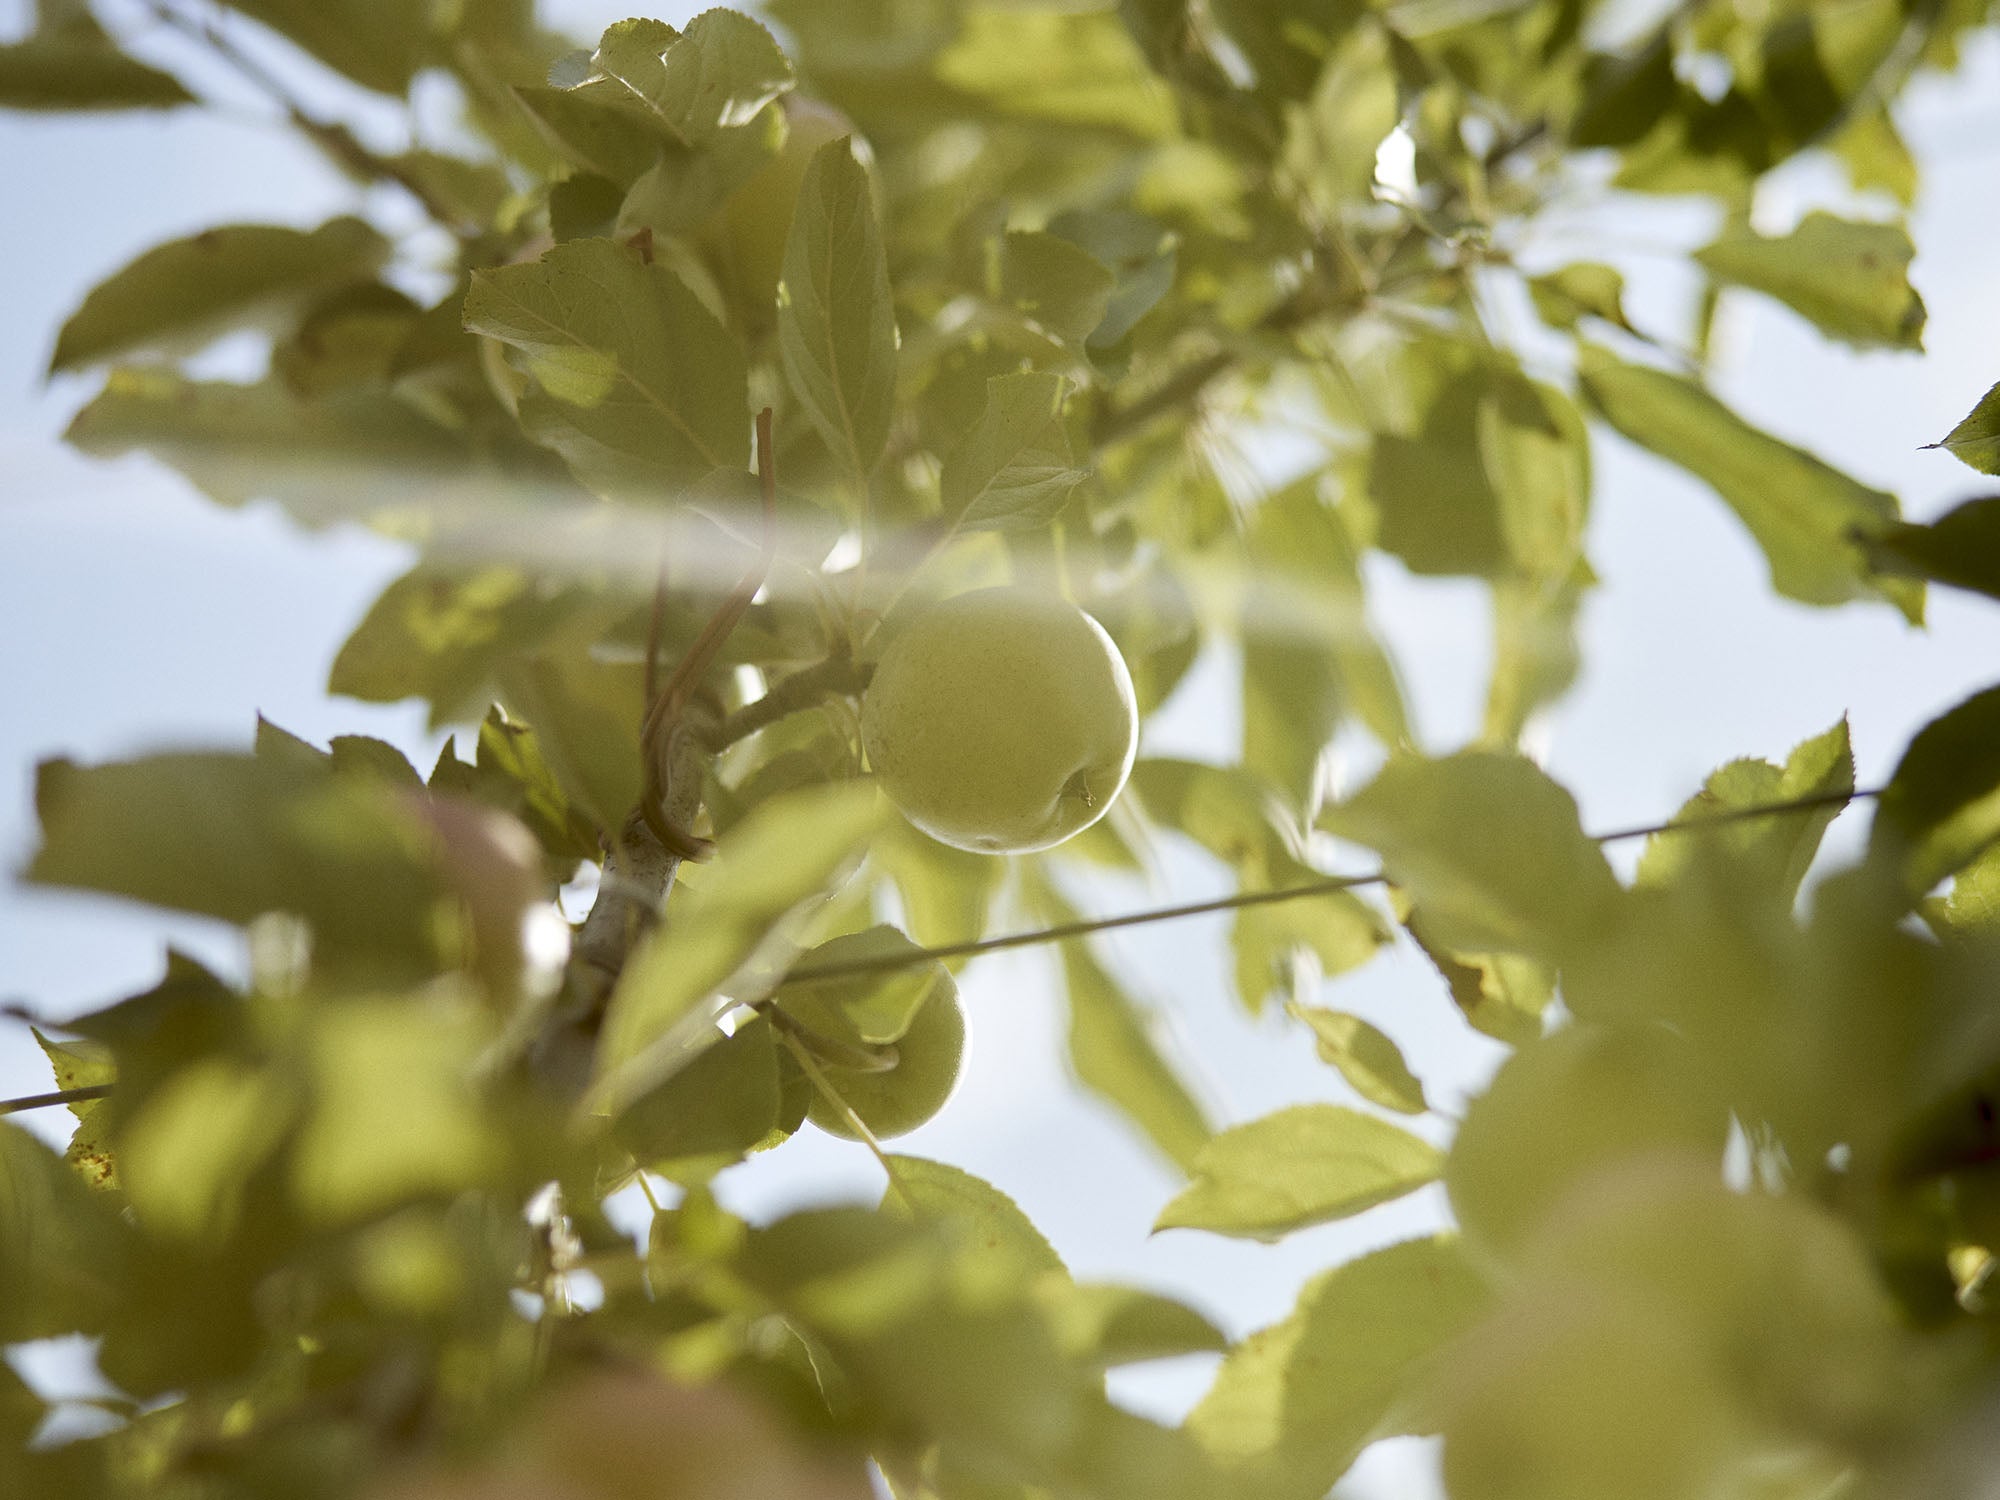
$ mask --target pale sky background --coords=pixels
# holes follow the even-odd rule
[[[234,219],[311,224],[354,205],[357,194],[238,88],[240,111],[83,119],[0,114],[0,288],[0,720],[0,861],[17,870],[33,846],[33,766],[53,754],[100,761],[173,745],[247,745],[258,713],[314,741],[353,731],[396,741],[423,765],[436,750],[420,709],[329,700],[322,688],[334,652],[382,586],[408,565],[404,548],[350,528],[309,536],[267,504],[225,513],[149,462],[94,463],[67,453],[55,438],[95,379],[41,381],[57,325],[95,281],[156,241]],[[1665,816],[1718,764],[1746,753],[1773,757],[1849,714],[1863,784],[1880,782],[1917,726],[2000,675],[2000,605],[1934,591],[1927,631],[1909,630],[1886,605],[1814,611],[1772,597],[1761,557],[1721,502],[1692,481],[1600,432],[1590,554],[1604,582],[1587,607],[1583,679],[1537,737],[1549,769],[1578,795],[1587,828],[1617,827]],[[1177,1180],[1124,1124],[1066,1081],[1046,954],[995,955],[969,971],[969,1070],[948,1110],[897,1148],[974,1170],[1016,1197],[1082,1277],[1119,1277],[1183,1295],[1237,1335],[1284,1316],[1304,1278],[1355,1253],[1435,1226],[1442,1208],[1436,1191],[1264,1247],[1194,1233],[1146,1234]],[[2000,373],[2000,44],[1985,35],[1960,76],[1913,89],[1898,116],[1926,168],[1913,275],[1932,311],[1925,355],[1854,355],[1829,346],[1783,308],[1732,296],[1722,315],[1718,384],[1752,418],[1898,493],[1918,520],[1983,489],[1978,476],[1922,446],[1950,429]],[[1211,918],[1114,934],[1098,947],[1169,1020],[1219,1121],[1235,1123],[1301,1100],[1355,1101],[1294,1026],[1245,1018],[1230,993],[1225,920]],[[169,938],[223,964],[241,964],[235,931],[103,899],[0,886],[0,995],[55,1020],[150,986]],[[1483,591],[1473,584],[1418,582],[1383,558],[1369,568],[1373,614],[1397,652],[1425,744],[1449,750],[1476,727],[1488,652]],[[1319,997],[1369,1017],[1397,1039],[1436,1100],[1456,1111],[1499,1054],[1464,1028],[1423,960],[1397,950]],[[729,1202],[759,1218],[803,1202],[877,1195],[881,1178],[864,1149],[808,1132],[722,1181]],[[1649,262],[1639,241],[1698,243],[1699,221],[1672,209],[1621,211],[1614,240],[1583,224],[1562,253],[1625,264],[1641,321],[1687,294],[1671,263]],[[1150,729],[1144,751],[1233,759],[1238,728],[1232,665],[1209,658]],[[1106,888],[1098,911],[1195,899],[1226,889],[1218,868],[1197,854],[1170,850],[1151,889]],[[1203,1390],[1212,1359],[1145,1366],[1114,1379],[1121,1399],[1174,1416]],[[1430,1483],[1423,1445],[1400,1441],[1364,1462],[1342,1493],[1419,1500]],[[1809,161],[1778,174],[1758,208],[1767,228],[1783,228],[1809,205],[1842,202],[1839,175]],[[50,1079],[24,1027],[0,1021],[0,1097],[46,1090]],[[566,0],[548,11],[581,38],[628,12],[618,5]],[[1828,847],[1850,853],[1867,825],[1859,812],[1837,822]],[[51,1383],[77,1379],[71,1362],[43,1357],[32,1368]],[[0,33],[24,24],[27,0],[0,0]],[[52,1111],[28,1122],[59,1137],[66,1118]],[[676,20],[698,7],[665,5],[652,12]]]

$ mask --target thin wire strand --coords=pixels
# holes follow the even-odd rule
[[[1390,878],[1384,870],[1351,875],[1331,875],[1316,881],[1091,919],[1084,919],[1016,933],[795,969],[787,973],[785,983],[817,981],[918,967],[926,963],[1064,941],[1108,931],[1213,913],[1255,907],[1386,884]],[[1699,831],[1759,819],[1849,806],[1852,802],[1880,798],[1882,787],[1823,793],[1777,803],[1723,810],[1712,815],[1621,829],[1588,836],[1594,843],[1605,844],[1661,835]],[[0,1102],[0,1115],[106,1097],[112,1086],[100,1085]]]

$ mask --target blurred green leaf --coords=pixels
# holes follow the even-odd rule
[[[1349,891],[1337,889],[1244,908],[1237,913],[1230,933],[1238,998],[1252,1014],[1259,1014],[1274,993],[1286,1004],[1300,997],[1320,979],[1338,976],[1367,963],[1391,938],[1390,930],[1376,911]],[[1324,877],[1319,872],[1298,864],[1273,874],[1276,888],[1303,885]],[[1310,968],[1300,969],[1304,959],[1312,960]]]
[[[1384,28],[1370,27],[1351,30],[1329,46],[1308,98],[1285,109],[1285,131],[1279,164],[1289,184],[1328,222],[1336,222],[1369,201],[1375,178],[1377,149],[1399,122],[1399,102]],[[1301,33],[1308,27],[1273,17],[1292,43],[1311,45]]]
[[[1789,235],[1767,238],[1743,224],[1733,225],[1694,256],[1713,276],[1724,282],[1758,291],[1785,303],[1829,337],[1858,348],[1920,349],[1925,317],[1924,303],[1907,278],[1915,246],[1900,225],[1859,223],[1816,210],[1806,215]]]
[[[1219,0],[1212,6],[1214,21],[1242,53],[1255,73],[1258,90],[1278,99],[1296,99],[1311,93],[1336,45],[1369,10],[1362,0],[1308,0],[1304,3],[1283,3],[1279,0]]]
[[[1084,942],[1074,941],[1062,944],[1062,961],[1069,1006],[1068,1051],[1071,1065],[1082,1084],[1118,1109],[1172,1162],[1188,1171],[1212,1131],[1206,1114],[1172,1066],[1155,1037],[1157,1022],[1092,955]]]
[[[501,663],[501,680],[507,699],[528,722],[541,757],[569,804],[591,819],[601,836],[616,836],[637,804],[643,787],[643,766],[638,739],[645,708],[640,673],[571,656],[540,655],[525,659],[509,657]]]
[[[319,1008],[305,1037],[311,1098],[290,1162],[293,1189],[302,1213],[318,1223],[340,1223],[373,1216],[415,1197],[450,1197],[491,1180],[502,1167],[502,1142],[478,1093],[471,1069],[489,1036],[473,996],[446,992],[338,1001]]]
[[[1962,462],[1982,473],[2000,475],[2000,383],[1996,383],[1980,400],[1973,409],[1947,436],[1934,446],[1948,451]]]
[[[414,811],[390,789],[262,758],[222,753],[176,753],[93,767],[52,760],[39,768],[35,798],[44,837],[26,872],[36,882],[105,892],[242,924],[270,910],[303,915],[328,947],[379,961],[400,953],[408,962],[431,951],[430,914],[440,888],[428,857],[428,837]]]
[[[1515,567],[1531,578],[1558,585],[1574,573],[1581,556],[1591,488],[1590,452],[1584,420],[1569,397],[1555,388],[1511,374],[1492,381],[1481,397],[1476,418],[1478,449],[1487,478],[1498,501],[1500,531]]]
[[[1211,1387],[1187,1419],[1189,1430],[1219,1465],[1231,1494],[1247,1500],[1313,1500],[1328,1490],[1372,1439],[1411,1429],[1412,1410],[1448,1346],[1482,1314],[1489,1294],[1450,1236],[1394,1244],[1319,1274],[1304,1287],[1290,1316],[1252,1335],[1228,1353]]]
[[[422,564],[386,587],[342,646],[331,669],[327,691],[373,702],[393,702],[416,696],[430,703],[432,727],[475,716],[483,709],[501,664],[511,657],[531,652],[580,607],[579,592],[564,586],[552,587],[519,567],[491,566],[464,572]]]
[[[406,350],[424,329],[425,311],[409,298],[381,282],[351,283],[315,301],[288,337],[273,346],[271,369],[294,394],[307,399],[349,389],[389,386],[400,371]]]
[[[734,1163],[769,1138],[778,1125],[781,1102],[779,1059],[773,1026],[761,1017],[703,1049],[681,1070],[635,1100],[613,1123],[614,1138],[642,1165],[684,1180],[703,1180],[721,1166]]]
[[[434,45],[429,11],[401,0],[225,0],[230,7],[269,26],[330,67],[367,88],[390,94],[403,94],[418,71],[429,59]]]
[[[1555,998],[1556,974],[1548,965],[1520,955],[1500,952],[1474,953],[1452,950],[1433,939],[1421,913],[1404,910],[1401,918],[1419,949],[1446,982],[1451,999],[1467,1022],[1476,1030],[1511,1045],[1520,1046],[1542,1035],[1544,1014]]]
[[[1558,580],[1505,577],[1492,581],[1494,654],[1481,730],[1481,743],[1492,748],[1512,748],[1517,744],[1532,715],[1570,690],[1583,661],[1577,626],[1585,595],[1598,581],[1580,556],[1568,577]]]
[[[1511,755],[1474,751],[1435,760],[1396,758],[1361,793],[1322,814],[1319,825],[1339,837],[1377,849],[1392,880],[1406,889],[1438,941],[1450,948],[1474,951],[1502,950],[1555,959],[1598,926],[1620,889],[1600,848],[1582,832],[1573,798],[1529,761]]]
[[[1581,262],[1529,279],[1528,287],[1532,301],[1542,319],[1553,327],[1574,331],[1581,317],[1595,316],[1618,327],[1630,329],[1623,307],[1624,278],[1615,268],[1599,263]]]
[[[1855,112],[1832,140],[1832,150],[1846,166],[1850,182],[1857,191],[1880,190],[1886,192],[1906,208],[1915,202],[1919,178],[1918,164],[1887,109],[1879,104]]]
[[[1299,841],[1289,830],[1290,821],[1269,790],[1244,770],[1175,759],[1145,758],[1135,763],[1129,784],[1153,820],[1187,835],[1236,871],[1247,884],[1263,885],[1277,872],[1298,866]]]
[[[1910,897],[1922,895],[1948,875],[1970,863],[2000,835],[2000,688],[1990,688],[1969,698],[1923,727],[1909,744],[1878,801],[1869,843],[1869,857],[1895,870]]]
[[[462,439],[392,395],[364,390],[302,401],[278,381],[251,385],[190,381],[170,371],[140,367],[114,370],[100,393],[73,417],[64,439],[84,453],[106,458],[143,450],[177,470],[218,504],[237,508],[255,499],[273,499],[305,526],[321,527],[345,520],[369,521],[443,499],[451,480],[465,475],[468,455]]]
[[[779,311],[779,337],[785,372],[818,432],[855,482],[863,482],[882,452],[895,408],[897,333],[882,236],[878,227],[867,172],[854,157],[851,140],[842,137],[816,150],[800,188],[784,256]]]
[[[108,1200],[97,1197],[53,1151],[22,1129],[0,1124],[0,1281],[8,1290],[0,1305],[0,1341],[10,1343],[99,1329],[113,1302],[121,1269],[123,1227]]]
[[[1673,69],[1673,43],[1671,29],[1663,26],[1638,46],[1622,53],[1596,53],[1589,56],[1583,80],[1583,98],[1569,126],[1569,140],[1578,147],[1629,146],[1645,136],[1664,116],[1675,97],[1676,81]]]
[[[1151,71],[1117,18],[1108,12],[1056,12],[1005,6],[969,8],[959,37],[934,59],[937,78],[999,113],[1071,126],[1110,129],[1151,141],[1169,135],[1173,127],[1171,96]]]
[[[1873,594],[1889,599],[1914,623],[1922,619],[1922,587],[1870,578],[1858,540],[1897,518],[1895,497],[1865,486],[1809,454],[1750,426],[1697,384],[1664,372],[1627,365],[1601,350],[1586,347],[1579,360],[1584,387],[1596,410],[1626,437],[1686,469],[1711,486],[1733,508],[1766,553],[1776,591],[1805,603],[1830,605]]]
[[[213,1055],[193,1062],[168,1077],[120,1127],[117,1137],[121,1181],[136,1221],[147,1233],[168,1241],[208,1250],[231,1236],[238,1228],[251,1178],[271,1159],[295,1124],[300,1103],[295,1087],[277,1072],[229,1055]]]
[[[62,328],[50,365],[51,373],[75,370],[134,353],[191,354],[224,332],[287,320],[308,301],[332,288],[370,278],[388,258],[390,243],[358,217],[340,217],[310,231],[254,224],[224,225],[152,248],[96,286]]]
[[[1255,579],[1243,606],[1243,757],[1245,766],[1283,790],[1292,806],[1303,813],[1313,808],[1319,764],[1343,713],[1352,712],[1387,746],[1397,748],[1408,741],[1409,728],[1395,668],[1367,620],[1357,549],[1341,515],[1320,500],[1317,476],[1280,489],[1250,512],[1246,541]]]
[[[812,904],[840,880],[887,817],[873,784],[852,782],[805,788],[770,800],[720,839],[714,861],[671,910],[665,924],[636,948],[613,993],[601,1032],[594,1094],[599,1106],[617,1109],[671,1075],[700,1046],[684,1044],[682,1035],[703,1001],[725,989],[741,1004],[764,998],[796,956],[796,941]]]
[[[1088,473],[1073,460],[1063,410],[1070,386],[1066,379],[1052,374],[1025,373],[994,377],[987,382],[987,403],[978,423],[944,461],[940,486],[945,517],[955,530],[1009,530],[1043,528],[1061,511],[1073,489]]]
[[[1500,506],[1482,454],[1480,413],[1489,393],[1512,373],[1469,366],[1457,351],[1415,356],[1422,376],[1439,382],[1414,435],[1385,432],[1375,437],[1368,470],[1368,494],[1380,512],[1377,546],[1397,556],[1418,574],[1494,576],[1506,567],[1506,541],[1501,528]]]
[[[582,480],[608,497],[656,502],[720,469],[742,470],[750,461],[746,371],[742,351],[675,274],[610,240],[580,239],[555,246],[534,262],[476,272],[465,305],[466,327],[519,350],[525,368],[539,386],[522,397],[522,424],[539,441],[559,452]]]
[[[1439,1178],[1445,1158],[1435,1146],[1376,1117],[1339,1106],[1318,1104],[1294,1106],[1216,1135],[1199,1150],[1192,1168],[1193,1181],[1161,1213],[1153,1229],[1194,1228],[1234,1237],[1273,1240],[1295,1230],[1351,1216],[1400,1197]]]
[[[0,108],[38,111],[156,109],[196,102],[178,79],[126,54],[83,5],[37,0],[37,25],[19,42],[0,46]]]
[[[1412,1115],[1425,1113],[1429,1107],[1420,1081],[1410,1071],[1399,1048],[1390,1037],[1360,1017],[1350,1013],[1310,1006],[1294,1006],[1291,1011],[1312,1029],[1319,1059],[1338,1069],[1345,1079],[1362,1097],[1379,1106]]]
[[[1008,231],[998,242],[998,294],[1056,337],[1074,345],[1082,345],[1103,321],[1116,280],[1109,268],[1082,247],[1046,231]]]
[[[1123,1285],[1071,1282],[1058,1297],[1043,1289],[1065,1350],[1107,1368],[1194,1353],[1221,1352],[1229,1343],[1225,1335],[1200,1313],[1173,1298]]]
[[[1867,545],[1871,563],[1881,571],[1922,578],[2000,598],[2000,496],[1981,496],[1961,503],[1927,525],[1893,524],[1868,539]],[[1996,455],[2000,455],[2000,438],[1996,438]]]

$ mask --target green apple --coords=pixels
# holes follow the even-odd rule
[[[832,106],[793,94],[781,103],[787,132],[778,153],[730,195],[702,237],[711,266],[728,299],[753,335],[766,335],[775,324],[776,293],[796,200],[810,161],[819,147],[853,133],[852,121]]]
[[[945,983],[924,1003],[897,1044],[894,1065],[876,1072],[822,1061],[818,1064],[830,1084],[878,1140],[907,1134],[936,1115],[953,1091],[960,1073],[965,1037],[964,1014],[954,985]],[[807,1116],[824,1131],[848,1139],[860,1138],[842,1111],[816,1089]]]
[[[915,826],[946,845],[981,853],[1019,853],[1049,848],[1101,818],[1124,785],[1136,756],[1138,717],[1133,683],[1115,644],[1095,620],[1060,595],[1014,585],[972,591],[931,606],[894,637],[877,666],[862,705],[862,736],[868,759],[890,799]]]

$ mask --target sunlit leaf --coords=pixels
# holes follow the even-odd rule
[[[1674,816],[1675,831],[1652,836],[1638,866],[1639,885],[1667,885],[1712,861],[1725,861],[1738,874],[1743,892],[1767,895],[1779,909],[1789,910],[1825,830],[1842,809],[1838,801],[1787,815],[1739,819],[1701,830],[1702,821],[1803,799],[1837,798],[1854,790],[1854,766],[1847,725],[1845,720],[1794,748],[1782,769],[1759,759],[1738,760],[1717,770]]]
[[[1242,908],[1236,915],[1231,932],[1234,978],[1239,999],[1252,1014],[1260,1013],[1274,993],[1283,1003],[1297,999],[1318,979],[1336,977],[1369,962],[1392,938],[1387,923],[1372,907],[1347,890],[1332,889]],[[1324,877],[1301,865],[1276,872],[1276,889],[1304,886]],[[1301,960],[1311,959],[1311,968],[1301,970]]]
[[[2000,383],[1986,392],[1974,408],[1947,436],[1934,446],[1945,450],[1979,472],[2000,475]]]
[[[2000,688],[1991,688],[1972,696],[1925,726],[1911,741],[1879,799],[1870,838],[1870,856],[1896,868],[1910,896],[1921,895],[1946,876],[1969,863],[2000,835]]]
[[[1182,760],[1147,758],[1136,762],[1128,785],[1143,803],[1150,818],[1191,837],[1219,859],[1239,871],[1246,880],[1262,884],[1276,871],[1292,869],[1298,862],[1298,841],[1288,830],[1289,821],[1268,789],[1244,771]]]
[[[796,939],[811,903],[836,883],[886,817],[884,805],[868,782],[809,787],[771,800],[724,836],[702,879],[674,908],[666,923],[637,947],[614,991],[600,1037],[595,1098],[601,1108],[615,1109],[653,1087],[705,1045],[708,1026],[690,1027],[703,1001],[726,988],[739,1002],[762,999],[796,955]]]
[[[1558,585],[1575,571],[1581,553],[1590,497],[1589,445],[1583,419],[1570,398],[1557,389],[1519,376],[1493,380],[1482,396],[1476,416],[1477,443],[1484,469],[1498,502],[1500,530],[1516,567],[1528,576]]]
[[[313,1020],[306,1041],[311,1080],[310,1101],[291,1160],[292,1188],[303,1212],[319,1222],[341,1222],[377,1213],[416,1196],[451,1196],[488,1180],[500,1166],[501,1141],[479,1099],[470,1070],[486,1037],[471,997],[441,994],[346,1000],[325,1006]]]
[[[1807,214],[1790,234],[1776,238],[1760,235],[1746,225],[1733,226],[1694,256],[1716,279],[1764,293],[1786,304],[1830,337],[1859,348],[1920,349],[1925,317],[1924,303],[1907,278],[1914,247],[1906,231],[1897,225],[1859,223],[1818,211]]]
[[[760,1018],[702,1050],[681,1070],[635,1100],[614,1122],[614,1137],[639,1163],[687,1180],[703,1180],[713,1170],[738,1160],[767,1139],[778,1125],[781,1103],[779,1056],[771,1023]]]
[[[1554,327],[1573,330],[1585,315],[1597,317],[1621,328],[1630,328],[1623,308],[1624,278],[1615,268],[1599,263],[1581,262],[1529,279],[1528,289],[1538,314]]]
[[[1118,130],[1145,139],[1157,139],[1171,132],[1173,118],[1169,94],[1149,69],[1117,18],[1108,12],[1066,13],[995,6],[970,9],[959,38],[935,59],[939,79],[1002,113],[1065,124]]]
[[[1221,1351],[1229,1341],[1209,1320],[1189,1306],[1170,1297],[1132,1287],[1103,1283],[1070,1283],[1058,1293],[1042,1289],[1066,1350],[1109,1368],[1187,1354]]]
[[[1313,1500],[1327,1491],[1372,1438],[1408,1428],[1404,1417],[1444,1349],[1482,1314],[1488,1293],[1452,1239],[1441,1237],[1397,1244],[1321,1273],[1305,1285],[1291,1314],[1230,1350],[1210,1389],[1188,1417],[1189,1428],[1227,1476],[1230,1493],[1259,1500]]]
[[[792,87],[791,66],[764,27],[746,15],[720,8],[696,16],[678,36],[656,23],[622,22],[607,31],[593,58],[597,70],[623,85],[633,98],[682,141],[698,145],[712,139],[718,131],[746,125],[764,106]]]
[[[120,1128],[118,1138],[121,1183],[139,1226],[164,1239],[208,1247],[228,1237],[238,1226],[250,1177],[269,1161],[295,1123],[299,1102],[294,1088],[274,1071],[220,1054],[197,1061],[168,1078]]]
[[[1355,1014],[1316,1007],[1298,1006],[1292,1012],[1311,1028],[1320,1060],[1337,1068],[1349,1084],[1367,1101],[1406,1114],[1422,1114],[1429,1108],[1421,1082],[1410,1071],[1396,1043],[1383,1032]]]
[[[1427,1142],[1376,1117],[1335,1105],[1300,1105],[1215,1135],[1195,1156],[1191,1184],[1165,1207],[1153,1228],[1194,1228],[1234,1237],[1273,1240],[1291,1231],[1347,1217],[1400,1197],[1437,1179],[1444,1165],[1444,1154]]]
[[[332,68],[368,88],[397,95],[408,89],[414,75],[427,59],[432,45],[428,12],[422,7],[405,4],[402,0],[226,0],[230,7],[265,23]]]
[[[978,423],[944,461],[940,487],[945,518],[958,530],[1007,530],[1046,527],[1087,472],[1073,460],[1063,412],[1069,382],[1053,374],[1024,373],[997,377],[987,382],[987,405]]]
[[[1052,1271],[1068,1279],[1061,1257],[1013,1200],[984,1180],[948,1164],[902,1155],[888,1157],[891,1180],[881,1205],[887,1214],[940,1221],[957,1227],[978,1254],[1010,1256],[1024,1277]]]
[[[776,1005],[792,1020],[814,1032],[848,1046],[882,1046],[898,1041],[908,1030],[919,1009],[935,996],[956,994],[956,983],[940,961],[925,961],[922,951],[902,932],[888,925],[880,925],[835,938],[804,953],[774,997]],[[855,964],[882,963],[881,969],[818,979],[809,977],[814,970]]]
[[[343,216],[310,231],[267,225],[224,225],[151,249],[96,286],[61,330],[50,365],[53,372],[73,370],[136,353],[188,353],[235,328],[265,326],[298,310],[307,300],[332,288],[371,277],[389,255],[389,243],[363,220]]]
[[[1493,949],[1553,957],[1591,931],[1619,890],[1601,849],[1583,834],[1572,797],[1526,759],[1485,752],[1465,752],[1439,760],[1394,759],[1366,789],[1321,816],[1321,826],[1338,836],[1379,850],[1391,878],[1406,889],[1438,940],[1448,947],[1473,951]]]
[[[117,1187],[116,1160],[110,1137],[111,1112],[107,1099],[99,1098],[69,1104],[77,1123],[64,1157],[93,1187]],[[86,1039],[63,1043],[54,1042],[36,1027],[32,1034],[52,1067],[56,1089],[65,1091],[110,1085],[117,1080],[116,1060],[104,1044]]]
[[[1736,512],[1765,552],[1774,588],[1788,597],[1812,604],[1833,605],[1873,593],[1889,599],[1912,621],[1921,620],[1922,587],[1871,578],[1858,539],[1897,519],[1894,496],[1867,487],[1811,455],[1754,428],[1694,382],[1663,372],[1629,365],[1598,349],[1585,349],[1580,362],[1584,387],[1596,409],[1627,438],[1685,468],[1710,485]]]
[[[853,478],[865,478],[880,456],[893,414],[896,383],[897,333],[883,245],[866,171],[854,157],[851,140],[839,139],[821,147],[813,156],[800,190],[784,256],[779,313],[779,337],[786,375],[823,439]]]
[[[522,423],[532,435],[561,454],[582,480],[611,497],[657,501],[719,469],[744,469],[750,458],[745,362],[737,345],[674,273],[609,240],[581,239],[557,245],[535,261],[476,273],[465,303],[466,327],[519,350],[525,368],[539,385],[522,402]]]
[[[1206,1114],[1174,1069],[1156,1036],[1158,1023],[1091,954],[1081,941],[1063,944],[1062,962],[1069,1004],[1068,1048],[1070,1063],[1083,1085],[1118,1108],[1176,1165],[1187,1171],[1212,1132]]]
[[[1116,282],[1111,270],[1081,246],[1046,231],[1009,231],[1001,238],[998,249],[998,293],[1045,329],[1071,344],[1082,344],[1103,321]]]
[[[73,417],[64,439],[84,453],[107,458],[143,450],[176,469],[217,503],[236,508],[259,498],[275,500],[306,526],[325,526],[341,520],[367,520],[436,500],[449,477],[464,474],[468,454],[461,439],[391,394],[357,390],[303,402],[279,381],[249,385],[192,381],[165,369],[115,369],[102,391]]]

